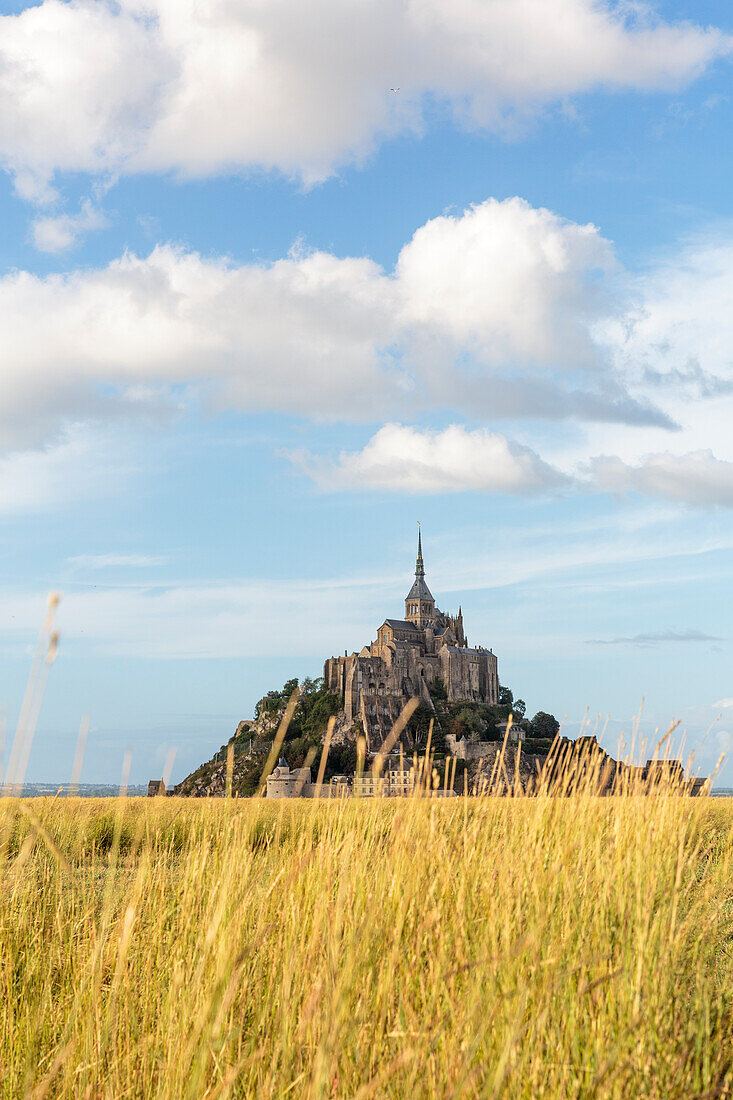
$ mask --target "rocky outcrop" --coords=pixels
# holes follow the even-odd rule
[[[227,780],[227,757],[217,753],[211,760],[203,764],[175,787],[174,794],[179,796],[198,797],[222,797],[226,794]],[[247,797],[255,793],[258,789],[266,762],[266,754],[257,752],[242,752],[234,754],[232,773],[232,795],[236,797]]]
[[[283,716],[285,707],[273,711],[261,713],[256,719],[240,721],[232,738],[216,752],[211,759],[200,766],[175,787],[174,794],[191,797],[222,797],[226,794],[227,776],[227,760],[230,746],[233,746],[232,795],[245,797],[257,792],[272,743]]]

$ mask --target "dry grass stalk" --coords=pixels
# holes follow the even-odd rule
[[[601,771],[569,761],[570,777],[557,777],[530,798],[299,800],[62,799],[0,802],[0,826],[7,840],[0,858],[0,1097],[21,1097],[252,1097],[466,1097],[685,1100],[697,1096],[730,1096],[733,1085],[733,961],[729,947],[733,933],[733,811],[726,801],[688,798],[673,780],[648,789],[628,776],[617,797],[596,797]],[[433,774],[429,758],[419,764],[426,779]],[[506,785],[498,765],[495,790]]]

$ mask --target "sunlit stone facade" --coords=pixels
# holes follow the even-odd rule
[[[497,703],[499,687],[497,658],[493,651],[480,646],[470,648],[464,632],[462,609],[454,616],[439,611],[425,580],[421,540],[419,535],[415,580],[406,598],[404,619],[385,619],[377,632],[377,639],[358,653],[330,658],[324,664],[324,680],[328,688],[342,697],[347,721],[361,720],[371,752],[378,748],[408,700],[416,696],[432,708],[429,686],[438,678],[443,680],[449,701]]]

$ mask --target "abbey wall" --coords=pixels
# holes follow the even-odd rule
[[[493,652],[480,646],[470,648],[464,632],[462,611],[453,617],[438,610],[425,580],[421,541],[419,537],[415,581],[405,600],[405,619],[386,619],[378,629],[376,640],[358,652],[328,659],[324,666],[324,680],[327,687],[343,699],[345,715],[349,722],[361,720],[370,753],[378,749],[407,702],[417,696],[432,709],[429,687],[438,677],[443,680],[449,701],[497,703],[499,690],[497,658]]]

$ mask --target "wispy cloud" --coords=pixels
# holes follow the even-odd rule
[[[630,465],[613,456],[600,456],[591,460],[589,466],[591,477],[590,483],[596,490],[616,492],[634,492],[691,505],[733,507],[733,462],[720,460],[708,449],[679,455],[667,452],[647,455],[637,465]]]
[[[637,634],[633,636],[619,637],[608,639],[590,639],[587,644],[596,645],[613,645],[654,646],[669,643],[681,643],[718,642],[724,640],[719,636],[712,635],[690,628],[685,630],[678,630],[668,629],[663,631]]]
[[[18,451],[0,458],[0,515],[17,515],[48,511],[81,500],[92,499],[118,492],[121,484],[132,471],[121,457],[119,449],[97,429],[77,424],[65,431],[60,439],[41,450]]]
[[[44,215],[35,219],[32,224],[32,237],[35,247],[40,251],[51,253],[59,253],[67,250],[78,243],[87,233],[108,227],[109,222],[103,211],[93,205],[90,200],[85,200],[77,214]]]
[[[132,568],[140,568],[160,566],[166,564],[168,560],[165,556],[134,554],[111,554],[91,555],[87,554],[73,556],[67,559],[68,564],[81,569],[92,569],[96,570],[115,567]]]
[[[167,658],[283,657],[310,654],[320,659],[343,648],[357,649],[374,637],[381,616],[398,613],[412,579],[413,548],[411,543],[398,553],[392,541],[385,557],[394,567],[361,573],[290,577],[266,576],[185,579],[162,575],[148,576],[142,568],[103,575],[110,561],[146,555],[79,555],[82,561],[99,558],[102,563],[90,579],[72,571],[58,616],[65,645],[91,647],[93,652],[109,655]],[[517,635],[514,648],[525,656],[532,646],[547,652],[547,631],[556,631],[557,623],[537,629],[537,608],[544,606],[550,588],[583,583],[604,592],[610,576],[613,585],[620,564],[636,564],[638,579],[678,578],[687,554],[698,560],[700,549],[669,537],[666,525],[611,538],[599,537],[602,526],[572,532],[573,537],[561,542],[550,538],[543,525],[525,525],[515,531],[499,528],[485,547],[479,547],[463,530],[425,544],[430,585],[441,607],[458,606],[459,594],[470,613],[470,634],[486,644],[501,644],[500,653],[510,646],[512,631]],[[43,610],[43,592],[0,591],[0,642],[16,645],[33,637]],[[497,624],[494,600],[468,599],[468,592],[497,591],[521,585],[527,618]],[[639,634],[634,638],[606,638],[600,645],[653,645],[715,641],[713,623],[708,634],[690,629]],[[700,576],[710,577],[710,561],[699,561]],[[292,630],[295,620],[311,624],[305,633]],[[535,623],[535,634],[528,640],[525,622]],[[566,645],[568,638],[553,635],[553,646]]]

